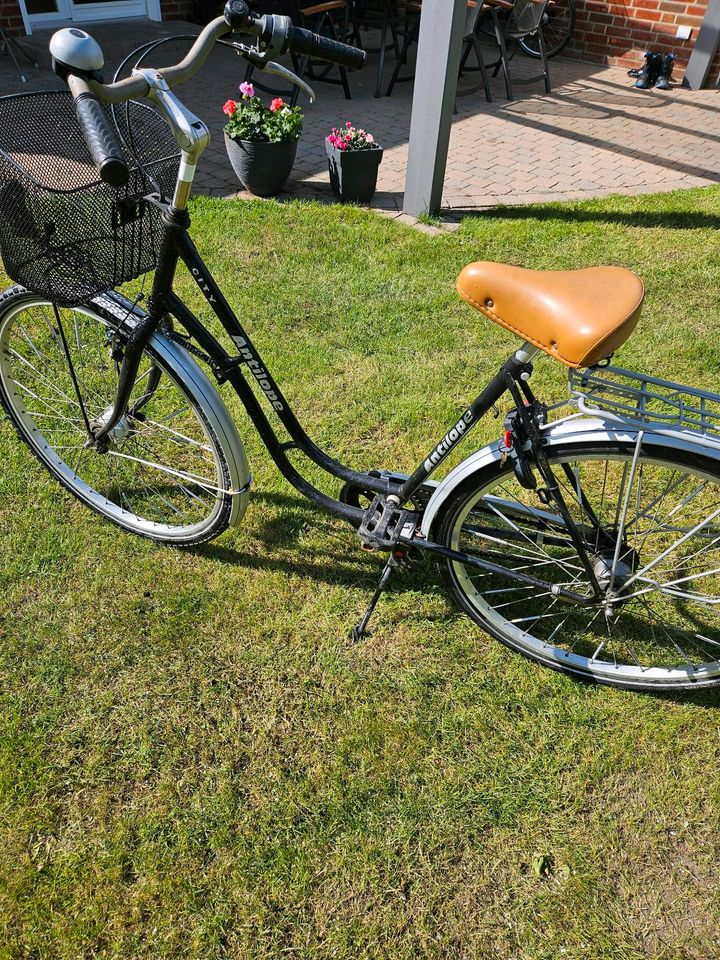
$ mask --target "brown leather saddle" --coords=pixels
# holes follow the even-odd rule
[[[458,276],[457,289],[461,297],[486,316],[566,365],[574,368],[591,366],[608,357],[628,339],[638,322],[644,297],[642,280],[630,270],[614,266],[602,266],[566,271],[539,271],[504,264],[480,261],[469,265]]]

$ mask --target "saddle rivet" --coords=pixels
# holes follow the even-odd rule
[[[485,305],[491,309],[494,305],[494,301],[489,298],[485,300]]]

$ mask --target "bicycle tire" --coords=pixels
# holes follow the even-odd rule
[[[671,536],[671,528],[651,530],[654,519],[638,534],[636,558],[631,541],[622,556],[628,585],[618,592],[627,596],[610,609],[618,616],[611,628],[601,612],[577,614],[589,608],[574,607],[535,588],[452,561],[443,561],[441,568],[448,588],[463,611],[490,636],[539,664],[578,678],[627,689],[650,691],[683,691],[715,686],[720,682],[720,612],[716,618],[711,605],[705,611],[709,623],[689,630],[683,624],[697,623],[703,599],[712,605],[716,596],[694,600],[681,597],[683,587],[704,582],[703,591],[716,587],[706,579],[715,576],[720,547],[705,556],[709,573],[676,575],[660,583],[666,563],[691,562],[672,551],[653,566],[645,545],[650,536],[660,550],[663,535]],[[466,550],[468,538],[485,545],[480,553],[490,560],[555,583],[570,579],[574,590],[583,587],[578,553],[570,549],[566,532],[552,506],[540,508],[537,496],[517,484],[511,461],[498,460],[479,468],[450,493],[436,515],[432,530],[433,540],[447,547]],[[687,495],[700,511],[706,499],[703,490],[720,495],[720,461],[702,447],[685,451],[655,442],[639,455],[636,476],[647,475],[651,491],[653,470],[669,470],[668,491],[682,500],[681,489],[686,479],[699,478],[693,502],[692,487]],[[634,453],[635,443],[616,440],[564,441],[556,438],[545,448],[557,478],[562,463],[625,465],[613,469],[613,476],[626,469]],[[690,666],[675,649],[661,651],[660,630],[666,630],[668,647],[683,637],[679,649],[711,651],[710,659]],[[649,563],[660,586],[655,591],[634,576]],[[699,548],[703,552],[720,540],[720,519],[714,527],[703,528],[707,542]],[[597,569],[606,574],[611,558],[595,544],[603,559]],[[655,604],[667,619],[663,624],[647,615]],[[589,517],[576,499],[570,506],[580,519]],[[556,552],[559,572],[555,577],[550,558]],[[594,468],[583,468],[584,477],[601,474]],[[506,512],[519,531],[515,533],[508,519],[495,514]],[[538,540],[534,546],[527,542],[528,532]],[[684,507],[676,506],[679,525]],[[663,663],[651,662],[651,657],[665,658]],[[592,496],[597,513],[597,490]],[[607,484],[608,467],[602,472]]]
[[[543,19],[542,29],[546,55],[549,59],[560,53],[567,45],[574,31],[576,20],[575,0],[555,0],[546,7]],[[542,58],[536,33],[519,39],[518,44],[524,53],[533,58]]]
[[[153,335],[144,353],[131,410],[112,433],[109,450],[102,454],[92,449],[80,449],[88,438],[51,302],[16,286],[0,296],[0,401],[19,435],[50,474],[85,505],[122,528],[155,541],[181,546],[197,545],[214,538],[241,519],[247,503],[248,468],[243,449],[233,425],[214,387],[187,351],[160,332]],[[58,308],[62,325],[89,416],[96,420],[112,408],[119,364],[107,358],[127,336],[131,304],[118,295],[105,295],[80,308]]]

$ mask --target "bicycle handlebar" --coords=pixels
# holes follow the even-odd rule
[[[351,69],[360,69],[366,60],[366,52],[358,47],[353,47],[302,28],[291,25],[288,35],[288,45],[287,49],[299,55],[319,59]]]
[[[217,40],[236,29],[258,37],[258,54],[294,52],[303,57],[311,57],[352,69],[360,68],[366,60],[366,52],[293,25],[288,17],[268,15],[257,17],[251,13],[245,0],[227,0],[223,17],[216,18],[202,30],[187,55],[177,64],[157,70],[157,76],[173,87],[187,81],[201,68]],[[103,181],[114,186],[124,186],[129,180],[129,170],[113,128],[102,109],[100,101],[118,104],[134,98],[143,98],[151,92],[147,80],[139,74],[108,84],[101,83],[87,70],[73,72],[73,63],[60,63],[58,72],[65,78],[72,93],[79,122],[90,153]],[[102,65],[101,51],[97,47],[97,55]]]
[[[74,102],[77,117],[90,154],[102,180],[110,185],[117,187],[125,186],[129,179],[129,168],[124,158],[122,149],[118,143],[115,130],[109,122],[98,98],[85,79],[70,74],[67,79]]]
[[[278,53],[293,52],[341,65],[351,69],[359,69],[367,59],[365,51],[294,26],[288,18],[269,15],[254,17],[244,0],[228,0],[224,15],[210,22],[202,31],[186,56],[177,64],[157,70],[157,74],[171,87],[187,82],[201,68],[217,40],[233,31],[238,30],[259,37],[260,53],[272,43]],[[136,75],[108,84],[101,83],[89,77],[87,81],[90,91],[99,99],[108,103],[121,103],[134,98],[142,98],[149,93],[148,83],[142,76]]]

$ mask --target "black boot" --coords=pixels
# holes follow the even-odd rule
[[[660,54],[648,50],[644,55],[645,59],[645,63],[634,86],[636,89],[648,89],[652,87],[660,74],[662,58]]]
[[[671,53],[661,58],[660,72],[655,83],[655,88],[661,90],[667,90],[670,86],[669,82],[672,76],[673,63],[676,58],[675,54]]]

